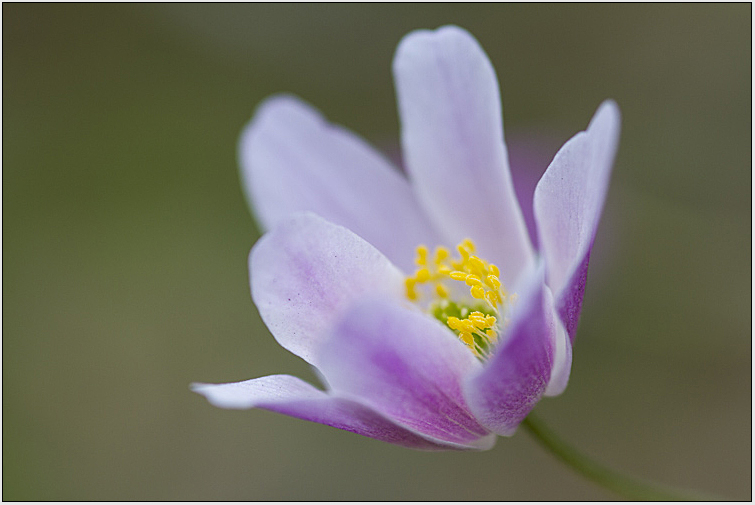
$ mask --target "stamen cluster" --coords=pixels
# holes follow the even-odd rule
[[[417,249],[417,257],[415,261],[419,268],[405,280],[407,298],[413,301],[418,301],[420,297],[417,287],[423,284],[432,284],[438,300],[434,304],[432,312],[451,328],[467,346],[479,357],[485,357],[490,351],[498,336],[498,321],[503,311],[503,304],[507,297],[506,291],[499,278],[500,273],[498,267],[474,255],[475,245],[470,239],[465,239],[457,247],[459,259],[452,258],[449,250],[442,246],[437,246],[430,260],[428,247],[421,245]],[[449,281],[464,282],[469,288],[469,293],[472,299],[481,301],[471,307],[466,304],[459,304],[449,300],[451,293],[448,285]],[[450,311],[457,315],[449,315]]]

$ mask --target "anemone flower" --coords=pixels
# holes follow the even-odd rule
[[[558,152],[537,185],[532,199],[538,247],[533,246],[513,187],[504,140],[498,83],[492,65],[474,37],[458,27],[449,26],[433,31],[413,31],[400,42],[393,63],[400,118],[405,175],[353,133],[327,122],[317,111],[293,96],[275,96],[263,102],[241,136],[240,153],[244,189],[261,226],[268,231],[253,247],[249,260],[252,297],[264,322],[280,344],[315,367],[325,386],[324,391],[290,375],[276,375],[227,384],[195,384],[192,388],[218,407],[234,409],[260,408],[332,426],[391,443],[422,450],[490,449],[498,435],[510,436],[542,396],[560,395],[568,383],[574,338],[581,309],[591,248],[606,194],[619,136],[619,110],[612,100],[602,103],[585,131],[576,134]]]

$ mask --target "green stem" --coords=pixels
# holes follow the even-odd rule
[[[564,442],[541,421],[531,413],[521,424],[550,452],[557,458],[585,477],[625,498],[632,500],[655,501],[691,501],[704,500],[709,501],[719,499],[713,497],[701,495],[693,492],[678,490],[621,474],[600,464],[580,453],[575,449]]]

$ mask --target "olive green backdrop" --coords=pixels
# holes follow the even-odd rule
[[[420,453],[264,411],[220,411],[187,390],[191,381],[225,382],[281,372],[314,379],[306,364],[277,345],[260,320],[248,294],[247,253],[258,236],[239,187],[235,155],[238,133],[262,98],[279,91],[294,92],[383,149],[394,151],[399,128],[390,68],[396,43],[410,30],[456,23],[474,34],[491,57],[502,85],[507,137],[532,140],[544,167],[562,142],[583,128],[602,99],[613,97],[624,112],[621,145],[593,257],[570,385],[561,397],[543,400],[536,410],[561,435],[592,456],[622,471],[739,500],[751,498],[751,6],[747,4],[492,5],[204,5],[5,4],[3,9],[3,500],[296,500],[568,500],[613,498],[554,461],[523,430],[484,453]]]

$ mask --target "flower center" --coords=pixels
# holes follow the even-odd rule
[[[405,282],[407,299],[417,303],[423,295],[430,295],[432,301],[427,304],[428,312],[455,332],[463,343],[480,359],[486,358],[490,355],[502,329],[507,324],[506,313],[507,306],[515,301],[515,295],[508,295],[499,278],[500,273],[498,267],[474,255],[475,245],[470,239],[466,239],[457,246],[459,258],[455,260],[447,248],[440,246],[436,247],[431,259],[427,247],[423,245],[417,246],[417,257],[415,261],[419,267],[413,275],[406,278]],[[430,286],[435,289],[426,289]]]

